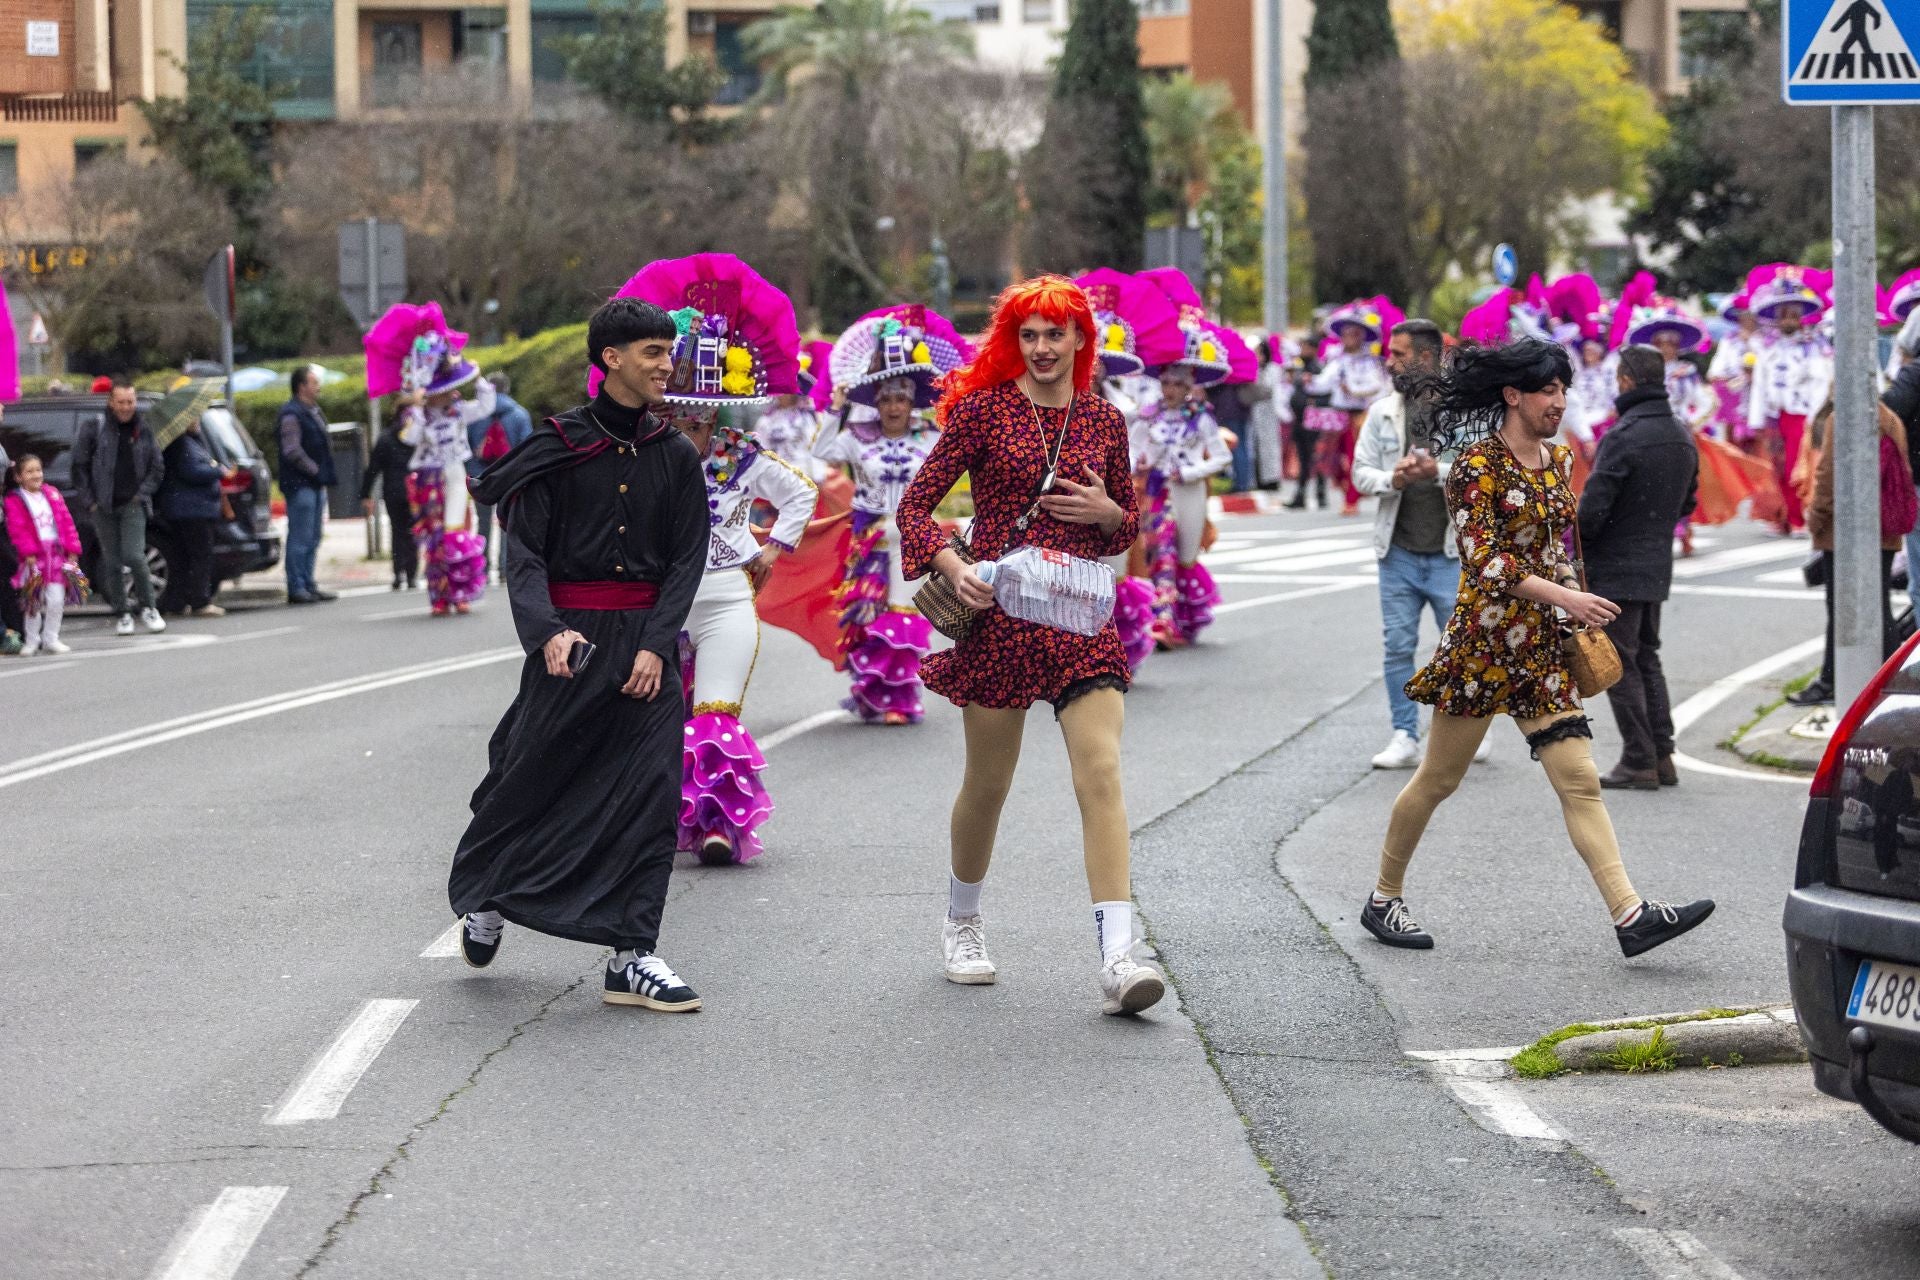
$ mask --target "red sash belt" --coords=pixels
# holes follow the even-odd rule
[[[556,608],[607,611],[649,609],[656,605],[660,594],[659,584],[651,582],[594,581],[590,582],[549,582],[550,601]]]

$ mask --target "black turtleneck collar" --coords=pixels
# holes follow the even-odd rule
[[[639,435],[642,419],[645,414],[645,408],[630,408],[613,399],[603,385],[589,406],[591,412],[598,423],[609,433],[631,443]]]
[[[1617,413],[1624,413],[1634,406],[1656,400],[1666,401],[1669,397],[1664,385],[1657,388],[1636,388],[1623,393],[1616,398],[1615,405]]]

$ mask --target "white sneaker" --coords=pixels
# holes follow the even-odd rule
[[[44,641],[41,646],[41,651],[47,654],[58,656],[71,652],[70,646],[61,641],[55,639]]]
[[[1100,977],[1103,996],[1102,1013],[1109,1015],[1137,1014],[1156,1004],[1165,994],[1165,980],[1156,969],[1136,963],[1129,955],[1119,954],[1108,960],[1103,966]]]
[[[140,618],[141,623],[148,633],[159,633],[165,631],[167,624],[157,610],[152,608],[146,608],[141,611]]]
[[[131,615],[122,614],[117,619],[114,626],[114,633],[118,636],[130,636],[134,634],[134,621]]]
[[[35,656],[41,650],[41,646],[33,643],[24,643],[19,650],[17,656],[24,658]]]
[[[997,972],[984,947],[984,922],[981,916],[975,915],[956,920],[948,917],[942,921],[942,939],[945,977],[951,982],[966,985],[990,985],[996,982]]]
[[[1396,729],[1387,747],[1371,759],[1372,767],[1376,769],[1397,770],[1417,767],[1423,754],[1419,740],[1405,731]]]
[[[1487,762],[1490,758],[1492,751],[1491,736],[1484,738],[1472,757],[1474,763],[1478,764]]]

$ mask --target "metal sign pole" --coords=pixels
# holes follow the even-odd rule
[[[1883,661],[1879,454],[1875,359],[1877,344],[1875,288],[1876,247],[1874,123],[1872,106],[1846,105],[1832,108],[1832,242],[1835,273],[1835,413],[1827,446],[1833,450],[1835,546],[1833,573],[1835,680],[1839,707],[1850,706]]]
[[[1266,81],[1265,140],[1263,151],[1264,190],[1263,305],[1265,326],[1272,336],[1286,333],[1289,317],[1287,168],[1286,157],[1283,0],[1264,0],[1266,39],[1263,73]]]

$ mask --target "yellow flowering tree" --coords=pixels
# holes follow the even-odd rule
[[[1665,137],[1666,125],[1650,92],[1633,79],[1627,55],[1600,28],[1557,0],[1399,0],[1396,21],[1402,46],[1409,175],[1409,208],[1420,279],[1414,292],[1424,294],[1457,264],[1478,275],[1495,244],[1514,244],[1524,271],[1547,270],[1552,253],[1580,231],[1574,203],[1608,192],[1631,198],[1642,186],[1647,158]]]

